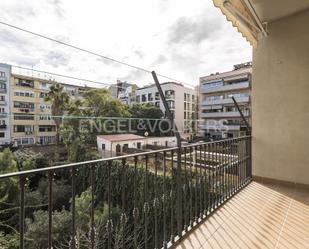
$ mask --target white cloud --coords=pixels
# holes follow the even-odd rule
[[[233,64],[251,60],[251,47],[223,16],[220,11],[214,7],[211,0],[197,0],[193,1],[179,0],[133,0],[129,1],[121,0],[93,0],[89,1],[73,0],[46,0],[34,1],[2,0],[0,6],[3,14],[0,20],[52,37],[62,40],[92,51],[167,75],[192,84],[198,84],[198,77],[218,71],[223,71],[231,69]],[[0,25],[0,51],[2,62],[28,66],[47,71],[62,73],[104,82],[115,83],[116,79],[127,79],[141,85],[152,82],[151,76],[94,56],[65,47]]]

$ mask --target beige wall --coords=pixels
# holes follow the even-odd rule
[[[300,183],[309,184],[309,32],[308,28],[309,20],[309,10],[269,24],[269,36],[261,39],[258,46],[253,53],[253,88],[252,92],[253,132],[253,174],[255,175]]]

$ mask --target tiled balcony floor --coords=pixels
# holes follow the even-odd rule
[[[255,248],[271,248],[294,249],[300,248],[309,249],[309,190],[292,188],[290,187],[252,182],[229,201],[205,222],[203,223],[175,247],[178,249],[192,249],[203,248],[220,249]]]

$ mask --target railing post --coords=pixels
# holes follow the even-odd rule
[[[20,222],[19,226],[20,238],[20,249],[24,249],[24,229],[25,211],[25,191],[25,177],[23,176],[21,176],[19,180],[20,186]]]
[[[182,209],[182,185],[181,166],[181,147],[178,147],[177,154],[177,194],[177,228],[178,228],[177,232],[179,237],[182,237],[182,223],[183,219],[182,214],[183,214]]]

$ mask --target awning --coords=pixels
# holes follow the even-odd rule
[[[237,28],[239,32],[243,35],[252,46],[256,47],[258,40],[259,35],[266,33],[262,26],[261,22],[259,22],[258,18],[249,1],[247,0],[213,0],[215,6],[221,9],[222,12],[226,17],[228,21],[232,22],[233,26]]]

